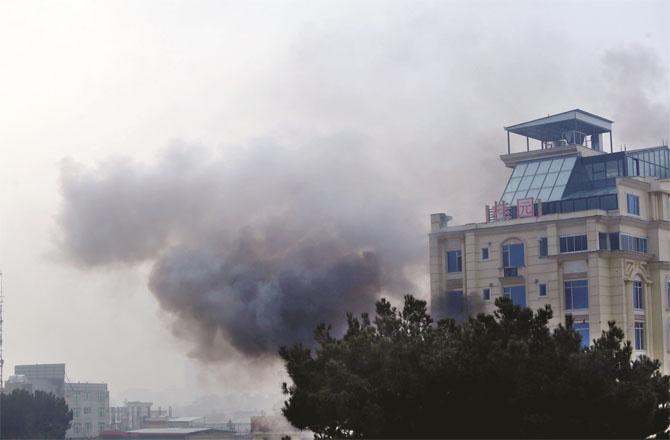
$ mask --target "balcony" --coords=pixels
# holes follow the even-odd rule
[[[505,267],[507,268],[503,268],[503,277],[507,278],[514,277],[518,277],[519,275],[518,267]]]

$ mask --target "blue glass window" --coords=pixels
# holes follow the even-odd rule
[[[625,250],[643,253],[647,253],[647,238],[636,237],[626,234],[620,233],[620,249]]]
[[[481,259],[484,260],[488,260],[489,258],[489,248],[482,248],[481,251]]]
[[[447,271],[451,273],[454,272],[462,272],[462,263],[461,250],[447,251]]]
[[[581,344],[582,348],[588,347],[590,343],[589,326],[589,322],[584,322],[582,323],[576,323],[572,325],[574,329],[581,337]]]
[[[513,304],[524,307],[526,306],[525,286],[513,286],[511,287],[505,287],[502,293],[506,296],[511,297]]]
[[[539,284],[539,296],[542,297],[546,297],[547,295],[547,288],[546,284]]]
[[[637,195],[631,194],[627,194],[627,209],[628,213],[636,215],[640,214],[639,202],[639,198]]]
[[[548,256],[548,241],[547,237],[543,237],[539,239],[539,255],[540,257],[544,257]]]
[[[575,309],[584,309],[589,307],[588,295],[588,284],[587,280],[572,280],[570,281],[565,281],[564,284],[565,299],[566,309],[570,310]]]
[[[568,236],[564,237],[560,237],[560,252],[563,253],[572,252],[583,251],[587,250],[587,237],[584,233],[584,235]]]
[[[503,268],[524,267],[524,248],[523,244],[511,244],[507,245],[504,245],[502,249],[503,259]]]
[[[644,291],[642,281],[636,280],[633,283],[633,290],[632,292],[634,309],[644,310]]]
[[[644,322],[636,321],[634,324],[634,340],[635,350],[646,350],[645,335],[645,327]]]
[[[508,203],[515,204],[517,200],[526,197],[540,198],[544,201],[549,201],[560,200],[573,169],[577,158],[573,156],[574,157],[550,159],[521,163],[516,165],[514,170],[503,193],[501,199]]]
[[[491,293],[490,288],[486,288],[482,290],[482,297],[484,301],[490,301],[491,297]]]

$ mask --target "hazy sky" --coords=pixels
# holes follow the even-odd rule
[[[181,302],[149,291],[161,282],[167,262],[218,261],[218,247],[239,242],[242,230],[268,233],[271,224],[280,224],[288,242],[266,244],[273,253],[306,230],[320,237],[329,232],[328,249],[349,249],[354,243],[378,253],[390,270],[403,272],[403,280],[385,284],[395,297],[407,289],[427,299],[426,241],[430,212],[449,212],[457,223],[483,221],[483,206],[498,197],[508,173],[497,158],[507,150],[503,126],[578,107],[614,120],[614,146],[652,146],[670,138],[670,3],[663,1],[322,2],[124,1],[33,2],[20,0],[0,2],[0,267],[4,274],[4,335],[5,379],[16,363],[65,362],[70,380],[108,382],[113,399],[153,399],[162,405],[189,401],[201,394],[264,394],[263,406],[280,400],[281,365],[270,357],[260,361],[242,355],[225,340],[220,343],[197,323],[202,311],[183,312]],[[306,249],[300,248],[287,259],[299,260]],[[202,354],[208,348],[219,350],[213,357]]]

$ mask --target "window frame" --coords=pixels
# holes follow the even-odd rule
[[[626,197],[627,213],[637,216],[640,216],[640,198],[637,194],[631,193],[626,193]]]
[[[573,323],[573,328],[579,335],[580,333],[581,339],[580,344],[582,348],[586,348],[590,346],[590,324],[587,320],[579,323]],[[587,332],[586,333],[586,337],[584,337],[583,331]]]
[[[634,323],[634,347],[635,351],[646,351],[646,329],[645,322],[637,319]]]
[[[447,250],[447,273],[462,273],[462,252],[459,248],[458,250]],[[450,254],[453,254],[451,253],[455,253],[456,257],[455,256],[456,260],[455,263],[457,267],[457,270],[451,270],[451,259]]]
[[[548,255],[548,237],[540,237],[538,241],[538,255],[540,258],[547,257]]]
[[[481,260],[486,261],[490,259],[490,251],[489,247],[482,247],[480,252]]]
[[[645,300],[644,296],[645,294],[645,290],[643,282],[641,279],[634,279],[631,285],[632,289],[633,309],[637,312],[645,312]]]
[[[482,300],[486,302],[490,302],[491,300],[491,288],[486,287],[488,288],[482,288]]]
[[[586,233],[582,234],[568,235],[559,236],[559,253],[562,254],[571,253],[584,252],[588,251],[588,237]],[[577,249],[578,244],[581,246],[583,243],[584,248]],[[572,246],[572,250],[570,250],[570,245]],[[564,248],[564,242],[565,244],[565,251]]]
[[[540,283],[538,286],[538,297],[547,297],[548,295],[547,284],[545,283]]]
[[[590,302],[589,299],[590,293],[588,283],[588,279],[577,279],[573,280],[564,280],[564,295],[565,307],[566,311],[584,310],[588,310]],[[581,283],[585,283],[586,293],[586,303],[585,307],[574,307],[575,303],[573,290],[576,288],[581,288],[581,286],[573,286],[574,283]],[[570,300],[568,302],[568,292],[569,296]]]
[[[503,268],[512,268],[525,267],[525,247],[523,243],[510,243],[502,245],[502,260]],[[513,265],[512,261],[512,249],[518,249],[519,247],[521,250],[521,261],[519,265]]]
[[[512,286],[505,286],[503,289],[503,296],[509,296],[512,301],[513,305],[518,305],[522,307],[527,307],[526,286],[524,285],[516,285]],[[523,289],[523,304],[518,304],[514,302],[514,294],[512,290],[513,289]]]

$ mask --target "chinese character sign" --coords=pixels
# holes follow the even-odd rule
[[[506,202],[503,201],[499,203],[495,201],[494,208],[494,221],[500,221],[512,218],[511,217],[509,206]]]
[[[529,198],[519,199],[517,203],[517,212],[519,218],[530,217],[534,217],[534,210],[533,197]]]

